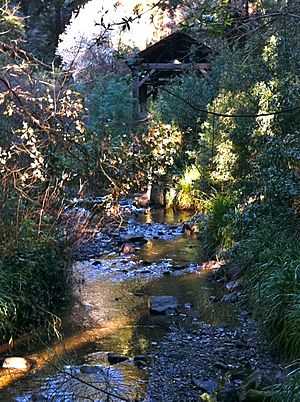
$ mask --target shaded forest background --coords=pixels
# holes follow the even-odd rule
[[[149,105],[147,123],[135,122],[132,112],[132,79],[125,61],[133,57],[135,50],[122,45],[108,60],[103,55],[110,46],[104,34],[96,44],[95,60],[88,52],[88,63],[76,64],[76,80],[72,68],[62,68],[63,54],[57,55],[57,46],[73,12],[78,13],[86,1],[1,1],[0,16],[0,246],[0,330],[3,342],[29,329],[47,323],[53,330],[59,321],[55,314],[66,295],[72,249],[84,229],[81,217],[65,214],[66,199],[83,195],[101,194],[106,196],[105,211],[115,211],[118,199],[135,192],[146,191],[150,176],[158,184],[167,182],[173,190],[168,207],[194,209],[203,215],[201,229],[205,235],[203,248],[208,258],[229,258],[241,264],[244,285],[248,295],[248,302],[271,345],[281,351],[283,358],[293,361],[300,358],[300,247],[299,232],[300,102],[299,98],[300,40],[300,6],[297,0],[263,0],[255,2],[202,1],[194,2],[189,0],[161,2],[147,6],[150,13],[159,10],[172,14],[181,7],[183,18],[178,27],[212,48],[212,71],[204,76],[190,71],[172,81]],[[280,390],[283,400],[296,401],[299,396],[299,372],[297,368]],[[119,23],[127,31],[134,18],[138,18],[145,9],[136,8]],[[103,24],[102,28],[105,33],[111,28]],[[67,234],[72,226],[72,236]]]

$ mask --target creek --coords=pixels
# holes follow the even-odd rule
[[[203,261],[200,251],[200,241],[197,235],[183,232],[184,222],[190,221],[192,217],[191,213],[160,210],[131,214],[128,219],[128,224],[120,229],[115,227],[105,233],[99,233],[91,244],[85,245],[78,253],[78,259],[73,268],[76,281],[73,298],[63,317],[63,339],[51,346],[40,347],[40,351],[35,351],[33,356],[39,356],[36,367],[10,384],[1,394],[1,401],[96,401],[141,400],[147,400],[147,385],[153,363],[153,356],[159,353],[160,344],[175,324],[181,328],[200,322],[212,328],[220,328],[237,324],[237,307],[232,303],[214,303],[216,299],[221,300],[224,293],[224,285],[210,280],[204,272],[199,272],[199,267]],[[164,315],[151,315],[147,304],[149,296],[171,295],[178,299],[179,309]],[[141,235],[145,240],[143,245],[134,243],[134,249],[128,254],[120,253],[120,245]],[[127,361],[111,364],[109,356],[127,356]]]

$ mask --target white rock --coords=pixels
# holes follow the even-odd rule
[[[24,358],[20,357],[6,357],[4,361],[2,366],[3,368],[19,370],[28,370],[30,369],[30,365],[29,361]]]

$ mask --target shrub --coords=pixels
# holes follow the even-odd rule
[[[234,216],[233,210],[234,206],[234,198],[227,194],[222,195],[217,192],[214,196],[205,202],[205,210],[208,215],[208,219],[204,229],[205,238],[202,245],[203,250],[207,255],[211,257],[221,253],[233,245],[234,241],[232,220]]]

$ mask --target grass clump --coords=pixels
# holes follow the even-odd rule
[[[223,195],[218,193],[205,202],[205,210],[208,216],[206,224],[204,228],[205,239],[203,242],[202,246],[204,253],[210,257],[217,255],[219,255],[233,245],[234,240],[233,235],[233,228],[232,224],[234,203],[233,197],[228,194]]]
[[[283,355],[291,357],[300,357],[300,339],[299,335],[300,325],[300,240],[288,231],[273,227],[254,231],[249,238],[241,241],[238,247],[238,258],[243,264],[246,287],[249,297],[249,303],[256,316],[260,320],[262,327],[268,338],[275,347],[279,346]]]

